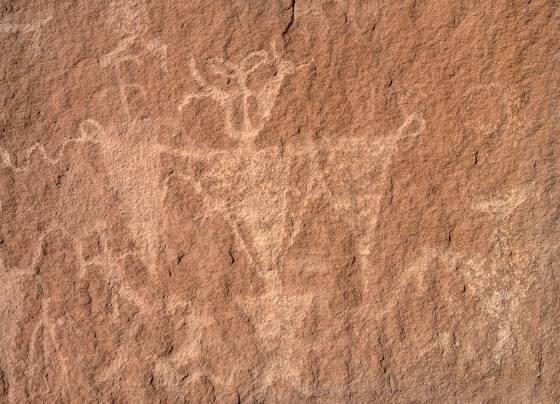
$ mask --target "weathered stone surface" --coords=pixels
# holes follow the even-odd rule
[[[0,0],[0,402],[538,402],[560,402],[559,150],[560,96],[560,4],[553,0],[424,1],[204,0],[27,1]]]

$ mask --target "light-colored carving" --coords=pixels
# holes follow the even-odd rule
[[[68,139],[64,141],[55,157],[50,157],[42,144],[38,143],[34,144],[26,150],[23,163],[19,165],[14,163],[10,155],[9,151],[4,148],[0,147],[0,154],[2,166],[10,169],[18,173],[25,173],[29,172],[32,163],[32,159],[35,154],[39,155],[42,161],[52,166],[58,164],[64,156],[66,147],[70,144],[88,142],[87,138],[82,136],[77,138]]]
[[[196,379],[205,375],[211,378],[213,384],[217,384],[221,386],[227,386],[227,380],[212,372],[205,368],[204,363],[204,353],[206,341],[206,332],[209,327],[216,326],[216,322],[212,315],[201,313],[191,313],[183,319],[188,332],[189,338],[174,352],[170,358],[159,360],[155,365],[155,375],[164,382],[167,388],[180,392],[182,388],[188,388],[188,383]],[[181,380],[184,376],[179,374],[177,371],[185,366],[189,366],[188,381]],[[231,368],[235,368],[234,363]]]
[[[40,354],[35,347],[40,343],[43,354],[48,353],[51,347],[58,359],[58,363],[61,368],[66,388],[70,388],[69,375],[67,360],[59,348],[59,341],[56,334],[55,326],[56,324],[55,319],[49,318],[49,300],[43,297],[41,301],[40,312],[33,330],[28,341],[29,363],[34,364],[42,362],[36,357]],[[65,232],[64,228],[58,225],[51,225],[40,237],[31,261],[29,267],[22,271],[22,275],[31,277],[37,274],[37,266],[43,254],[43,250],[45,239],[51,234],[55,232]],[[16,271],[16,268],[10,268],[10,272]],[[14,345],[14,352],[17,350]]]
[[[508,236],[507,227],[507,221],[523,203],[527,201],[534,189],[534,185],[524,185],[512,189],[504,195],[480,200],[473,204],[473,209],[484,212],[490,215],[497,226],[492,236],[497,242],[490,256],[477,256],[473,257],[477,265],[472,266],[473,270],[465,273],[472,285],[484,296],[491,296],[483,303],[487,312],[493,315],[500,328],[498,341],[495,350],[495,361],[500,364],[505,354],[513,349],[517,338],[522,338],[515,333],[519,306],[525,299],[530,286],[531,280],[535,274],[530,270],[531,258],[526,252],[513,250]]]
[[[210,70],[217,75],[236,82],[237,87],[230,91],[226,91],[208,83],[203,77],[197,68],[195,59],[191,58],[190,67],[192,76],[199,87],[199,91],[184,96],[183,101],[177,106],[180,112],[195,99],[208,98],[220,104],[225,110],[225,122],[227,134],[236,140],[250,144],[258,135],[270,117],[271,112],[276,102],[282,83],[288,75],[292,74],[298,69],[308,66],[307,64],[296,67],[292,62],[282,60],[278,54],[274,44],[272,44],[271,56],[265,51],[252,52],[237,65],[223,60],[214,59],[210,60]],[[271,63],[276,70],[276,74],[261,88],[255,91],[247,85],[248,76],[262,66]],[[258,122],[253,122],[250,117],[249,104],[252,99],[256,102],[257,114],[259,118]],[[235,123],[235,104],[241,99],[240,109],[242,116],[239,128]]]
[[[500,366],[504,358],[521,342],[522,337],[517,331],[519,311],[525,300],[531,284],[540,268],[530,268],[535,265],[525,251],[517,251],[512,248],[506,230],[507,219],[531,196],[532,186],[520,186],[502,195],[485,199],[479,197],[473,205],[474,210],[488,213],[497,224],[496,229],[491,237],[497,240],[489,254],[471,253],[446,249],[430,249],[425,251],[412,263],[399,273],[396,288],[404,287],[410,283],[415,284],[415,292],[421,295],[429,292],[425,283],[426,271],[437,261],[443,265],[441,271],[447,271],[447,275],[461,279],[465,284],[466,290],[479,304],[481,314],[489,317],[498,327],[492,360],[496,366]],[[392,315],[401,302],[396,299],[386,303],[384,310],[376,314],[380,316]],[[432,347],[427,347],[421,354],[429,352]],[[538,265],[545,265],[541,261]]]
[[[313,301],[313,294],[309,293],[302,295],[288,295],[275,280],[269,284],[268,291],[263,295],[253,298],[239,300],[238,304],[245,312],[255,329],[257,335],[262,341],[266,341],[266,350],[276,358],[269,362],[264,370],[262,381],[265,386],[281,381],[289,385],[296,380],[301,380],[301,364],[297,362],[302,359],[307,352],[294,351],[298,345],[299,334],[303,328],[307,317],[310,313]]]
[[[22,23],[20,24],[6,21],[0,22],[0,32],[17,34],[19,33],[28,34],[32,34],[32,49],[36,55],[40,51],[39,44],[42,29],[43,25],[47,24],[53,17],[50,12],[46,17],[39,20],[33,23]]]
[[[461,274],[465,281],[469,292],[480,301],[482,311],[488,315],[498,326],[498,337],[494,350],[494,361],[499,367],[504,356],[512,350],[522,337],[516,332],[518,312],[519,307],[523,302],[529,289],[534,274],[529,271],[530,258],[518,252],[505,253],[499,246],[489,257],[478,254],[450,253],[445,256],[450,266],[460,264],[462,270]]]
[[[84,120],[80,127],[83,136],[99,146],[108,167],[112,168],[109,173],[111,183],[120,193],[131,217],[131,228],[151,274],[154,275],[158,252],[159,220],[159,211],[162,201],[158,183],[158,159],[161,147],[149,139],[130,139],[131,135],[140,132],[150,133],[152,129],[150,120],[141,121],[130,112],[129,91],[138,91],[145,100],[147,96],[145,89],[141,84],[129,82],[124,78],[123,67],[124,63],[132,63],[141,66],[147,54],[157,54],[160,59],[160,67],[163,73],[167,73],[167,46],[156,39],[146,39],[144,35],[146,22],[144,1],[114,3],[126,20],[122,32],[128,35],[118,43],[116,48],[101,58],[100,63],[103,68],[112,69],[117,77],[116,89],[119,95],[121,107],[125,116],[123,121],[105,127],[92,118]]]
[[[105,233],[105,226],[101,223],[96,229],[102,237],[102,251],[99,256],[86,261],[81,254],[83,249],[80,241],[66,230],[63,226],[55,223],[50,225],[40,236],[28,267],[22,268],[6,267],[0,268],[0,282],[7,278],[11,282],[3,282],[0,291],[5,287],[12,287],[22,278],[40,277],[37,268],[43,255],[45,241],[50,235],[59,234],[71,243],[71,250],[75,256],[76,262],[78,267],[77,276],[82,279],[85,275],[89,265],[100,265],[103,269],[102,273],[105,277],[106,282],[119,287],[119,295],[136,305],[143,314],[152,312],[153,306],[147,302],[129,286],[125,275],[122,271],[122,262],[128,254],[117,256],[110,251]],[[50,311],[50,299],[42,296],[39,315],[35,318],[35,324],[28,340],[28,349],[29,355],[28,360],[30,364],[39,364],[43,362],[39,355],[55,355],[62,375],[64,379],[65,387],[69,392],[72,388],[71,381],[73,377],[69,366],[72,362],[71,358],[66,357],[61,348],[62,344],[57,329],[64,325],[65,318],[53,318],[49,315]],[[119,317],[119,303],[116,296],[112,296],[113,316]],[[12,291],[6,291],[6,296],[14,296]],[[13,353],[22,348],[14,346]],[[11,332],[16,334],[15,327]],[[110,372],[111,368],[105,371]]]
[[[276,346],[272,350],[275,360],[264,370],[263,383],[267,385],[300,379],[299,368],[293,358],[299,356],[291,350],[294,345],[290,341],[297,338],[292,327],[310,313],[313,294],[288,296],[281,285],[278,269],[282,268],[284,255],[299,236],[314,200],[324,198],[336,201],[335,207],[357,231],[358,259],[367,264],[369,249],[377,224],[377,220],[392,158],[400,143],[416,136],[424,129],[424,121],[419,114],[413,113],[405,116],[403,124],[386,137],[375,139],[364,137],[309,142],[295,146],[287,145],[273,146],[257,150],[250,144],[256,133],[247,137],[242,145],[232,150],[206,154],[196,151],[161,151],[197,161],[204,161],[211,170],[200,176],[190,173],[173,173],[164,182],[167,187],[171,178],[177,178],[189,185],[201,197],[204,208],[203,215],[220,215],[229,224],[239,249],[259,271],[265,282],[266,291],[262,295],[238,300],[237,304],[251,319],[260,337]],[[329,169],[345,169],[354,174],[350,167],[340,167],[340,157],[347,154],[355,159],[375,164],[377,177],[366,192],[356,196],[352,190],[332,190],[326,177]],[[289,194],[292,186],[289,181],[291,164],[299,157],[311,162],[310,173],[303,194],[303,201],[297,210],[289,206]],[[326,169],[319,161],[326,161]],[[260,177],[263,172],[267,177]]]
[[[437,275],[439,279],[446,276],[451,278],[455,277],[464,282],[466,287],[466,293],[470,294],[479,304],[480,315],[487,316],[492,323],[498,325],[495,344],[491,359],[496,366],[500,366],[505,355],[511,353],[521,337],[516,331],[517,311],[525,296],[528,286],[519,283],[512,274],[510,278],[499,269],[503,266],[517,267],[521,270],[525,269],[529,261],[520,256],[515,256],[508,262],[500,255],[494,255],[487,257],[477,254],[466,254],[445,249],[427,249],[415,261],[408,265],[394,278],[399,280],[393,287],[404,292],[408,284],[414,285],[414,297],[419,298],[429,293],[427,271],[439,262],[438,269],[443,272]],[[403,303],[398,297],[384,303],[382,312],[375,306],[361,308],[374,312],[381,318],[394,315]],[[417,354],[421,357],[435,350],[441,349],[440,345],[444,344],[443,348],[448,350],[450,341],[449,333],[441,335],[442,339],[434,340],[435,344],[427,345]],[[464,346],[465,353],[469,351],[469,346]],[[458,340],[459,345],[463,342]]]
[[[184,156],[207,161],[214,167],[213,171],[206,174],[212,181],[212,188],[205,184],[205,179],[183,176],[202,195],[208,194],[213,196],[204,199],[207,212],[218,212],[226,218],[243,250],[251,252],[252,260],[264,271],[278,266],[283,251],[290,247],[298,235],[311,198],[333,197],[324,178],[325,173],[317,164],[317,154],[320,149],[326,152],[329,163],[340,153],[356,154],[380,164],[379,175],[376,182],[381,188],[387,179],[388,168],[399,141],[409,136],[415,136],[424,129],[424,120],[416,113],[404,113],[405,121],[392,135],[381,139],[371,139],[367,137],[350,138],[327,142],[309,143],[296,147],[286,146],[270,147],[259,150],[252,149],[256,138],[269,118],[284,78],[307,65],[302,65],[296,68],[292,62],[281,61],[273,45],[271,57],[264,51],[250,53],[238,66],[226,62],[213,60],[209,68],[216,74],[236,81],[238,87],[228,92],[210,84],[202,77],[196,66],[195,60],[191,58],[191,74],[201,89],[197,92],[186,95],[177,108],[181,111],[195,99],[207,98],[224,106],[226,129],[227,134],[242,143],[237,149],[206,156],[202,153],[183,151]],[[314,165],[311,176],[308,180],[302,211],[296,213],[292,231],[288,231],[287,193],[290,187],[287,181],[291,159],[302,155],[306,156]],[[337,207],[350,213],[353,209],[360,208],[356,224],[374,229],[383,189],[377,188],[370,193],[355,197],[350,193],[337,195]],[[246,84],[247,76],[264,63],[274,63],[278,72],[258,93],[249,89]],[[248,102],[249,98],[256,98],[261,118],[258,124],[251,123],[248,113]],[[234,127],[233,111],[243,111],[241,128]],[[268,172],[275,182],[259,181],[255,173]],[[359,246],[360,254],[368,255],[368,239],[363,237]],[[251,242],[242,236],[243,230],[250,233]],[[238,184],[239,189],[232,189],[230,184]]]
[[[479,211],[487,213],[493,216],[494,219],[501,223],[512,215],[516,209],[528,199],[533,189],[531,186],[521,186],[511,190],[502,196],[492,196],[487,199],[479,198],[473,205],[473,209]]]
[[[153,274],[157,260],[159,237],[159,215],[163,194],[159,189],[158,176],[158,163],[159,147],[148,142],[138,142],[132,141],[116,127],[110,127],[106,128],[92,119],[87,119],[81,126],[82,133],[92,142],[99,146],[102,157],[110,169],[108,173],[111,184],[118,191],[131,218],[130,222],[131,230],[146,261],[149,271]],[[144,127],[142,123],[131,121],[125,130],[150,131],[150,127]]]
[[[145,89],[139,84],[126,81],[122,69],[124,63],[142,64],[147,53],[159,53],[165,70],[165,47],[156,41],[144,40],[141,31],[134,31],[99,61],[102,67],[113,70],[117,77],[116,91],[119,95],[124,118],[119,121],[103,124],[92,118],[85,119],[80,126],[80,137],[66,141],[54,158],[49,157],[38,143],[27,151],[25,165],[16,165],[4,149],[1,154],[3,165],[17,172],[29,172],[32,155],[39,153],[43,161],[50,165],[60,163],[68,144],[78,142],[95,146],[105,163],[109,180],[130,216],[130,228],[138,247],[136,253],[146,263],[151,275],[156,276],[161,252],[161,236],[165,223],[161,211],[170,178],[179,178],[202,197],[204,207],[203,216],[218,215],[224,218],[231,229],[238,247],[265,280],[265,291],[263,295],[237,302],[241,310],[257,314],[255,307],[262,307],[263,318],[253,319],[261,336],[277,340],[281,360],[266,370],[266,380],[271,383],[284,378],[290,371],[295,378],[297,370],[289,367],[290,344],[283,340],[287,324],[295,318],[300,322],[312,303],[311,295],[287,296],[283,293],[276,269],[282,266],[283,256],[301,234],[302,228],[314,200],[324,198],[336,200],[333,205],[358,231],[357,247],[360,259],[367,257],[392,159],[400,144],[420,134],[424,127],[424,120],[418,113],[403,111],[403,124],[387,135],[376,138],[369,135],[342,139],[309,141],[299,145],[281,145],[257,149],[255,141],[270,118],[285,79],[308,65],[296,65],[279,57],[275,49],[251,53],[237,65],[212,59],[209,66],[213,74],[233,80],[238,86],[226,91],[210,84],[198,70],[195,61],[191,60],[191,72],[200,89],[193,94],[186,94],[178,108],[180,112],[195,99],[207,99],[223,106],[227,134],[238,141],[239,145],[231,150],[210,150],[202,148],[172,148],[149,136],[165,118],[140,119],[133,114],[129,106],[128,93],[132,88],[148,99]],[[144,313],[152,313],[150,304],[128,285],[123,263],[127,255],[114,256],[109,248],[105,229],[101,226],[102,253],[86,261],[80,254],[80,274],[84,276],[90,264],[108,268],[106,276],[120,288],[119,294],[136,305]],[[348,188],[335,189],[326,177],[336,170],[347,170],[351,175],[369,172],[365,167],[352,165],[346,156],[374,164],[376,168],[370,189],[356,193]],[[290,205],[290,171],[295,159],[307,160],[312,166],[302,194],[302,206],[294,211]],[[165,153],[191,162],[204,162],[209,169],[201,175],[191,172],[174,172],[161,184],[159,178],[159,160]],[[164,375],[183,363],[197,360],[204,328],[202,324],[192,341],[174,354],[172,363],[161,362],[157,371]],[[265,64],[271,64],[276,70],[276,75],[259,89],[249,88],[247,82],[249,75]],[[105,374],[99,376],[101,380],[120,372],[127,356],[119,352]],[[211,324],[214,320],[210,314],[207,318],[192,318],[193,323]],[[252,101],[256,107],[257,121],[250,119],[249,105]],[[241,125],[235,126],[234,111],[241,111]],[[119,311],[118,303],[114,302],[115,314]],[[76,239],[76,251],[82,251]]]
[[[325,180],[323,170],[318,164],[317,154],[320,150],[326,152],[327,160],[336,166],[335,156],[340,153],[347,153],[371,160],[379,166],[378,178],[374,181],[376,185],[370,192],[357,197],[350,192],[336,194],[337,208],[364,231],[358,243],[359,254],[368,256],[370,239],[377,224],[377,217],[391,159],[400,141],[422,132],[424,123],[420,115],[412,114],[406,118],[404,123],[389,136],[382,139],[372,139],[364,137],[304,144],[297,147],[287,146],[270,147],[248,153],[244,146],[229,152],[205,156],[201,153],[184,151],[180,154],[175,151],[160,149],[160,151],[206,161],[214,167],[213,171],[206,173],[207,178],[196,178],[190,175],[176,173],[171,174],[193,185],[195,191],[202,196],[206,214],[215,213],[222,215],[229,224],[242,250],[247,253],[252,263],[260,267],[263,274],[281,264],[282,255],[294,242],[299,234],[312,200],[318,198],[335,199]],[[312,162],[311,174],[307,181],[304,199],[301,210],[296,212],[288,212],[289,171],[292,159],[303,155]],[[266,173],[272,180],[267,182],[254,173]],[[289,213],[296,218],[289,227]]]

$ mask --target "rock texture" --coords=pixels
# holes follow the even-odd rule
[[[555,0],[403,0],[269,0],[78,0],[0,0],[0,403],[135,402],[249,403],[298,402],[336,403],[427,402],[560,402],[560,262],[559,245],[560,3]]]

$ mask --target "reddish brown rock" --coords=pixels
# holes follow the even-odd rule
[[[176,0],[38,1],[0,0],[0,402],[355,402],[560,402],[560,322],[558,138],[560,119],[560,4],[554,0],[526,1],[254,1]]]

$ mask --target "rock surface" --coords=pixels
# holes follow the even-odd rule
[[[560,108],[560,2],[553,0],[405,1],[316,0],[177,0],[51,1],[0,0],[0,402],[181,402],[204,403],[308,402],[327,403],[436,402],[560,402],[559,150]]]

